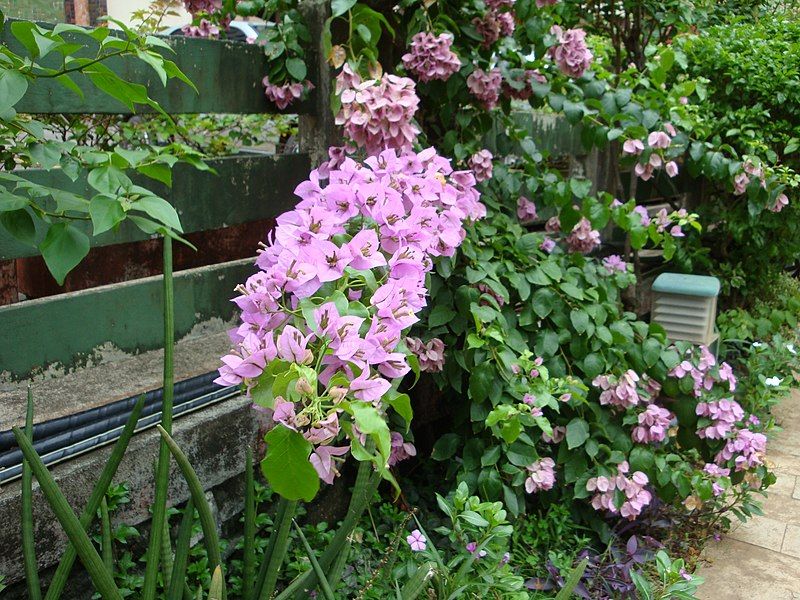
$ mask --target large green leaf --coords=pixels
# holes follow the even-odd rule
[[[566,428],[566,439],[569,450],[579,447],[584,444],[589,437],[589,426],[587,422],[579,418],[573,418],[568,424]]]
[[[0,114],[4,114],[22,99],[28,87],[28,79],[16,70],[0,69]]]
[[[72,225],[65,223],[55,223],[50,226],[44,239],[39,247],[46,264],[51,273],[59,285],[63,285],[66,275],[79,264],[88,253],[90,246],[88,237]]]
[[[109,230],[125,219],[125,213],[119,201],[111,196],[101,194],[94,197],[90,202],[89,211],[93,226],[93,233],[96,235]]]
[[[320,479],[309,459],[312,447],[310,443],[299,433],[279,425],[266,434],[267,452],[265,457],[261,464],[262,471],[272,489],[286,499],[311,501],[318,492],[320,485]]]

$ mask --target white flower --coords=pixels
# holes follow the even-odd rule
[[[797,354],[794,344],[791,344],[791,343],[786,345],[787,350],[792,354]]]
[[[773,377],[765,379],[765,385],[772,387],[776,387],[782,383],[782,379],[776,376]]]
[[[757,348],[764,346],[765,345],[761,342],[753,342],[752,345],[752,347]]]

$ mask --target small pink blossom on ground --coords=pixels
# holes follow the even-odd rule
[[[468,162],[470,169],[474,172],[476,181],[481,182],[491,178],[493,170],[493,163],[492,165],[493,155],[489,150],[483,149],[472,155]]]
[[[548,254],[552,253],[556,246],[556,241],[549,237],[545,237],[539,247],[542,251]]]
[[[437,36],[427,32],[420,32],[413,37],[410,45],[409,52],[402,57],[403,64],[407,70],[416,74],[419,80],[425,82],[433,80],[446,80],[460,69],[461,65],[459,58],[451,49],[453,38],[451,34],[443,33]]]
[[[557,37],[557,43],[548,49],[548,56],[555,61],[560,70],[570,77],[579,79],[592,63],[593,55],[585,43],[586,31],[579,29],[563,30],[559,25],[552,25],[550,32]]]
[[[423,534],[417,529],[415,529],[407,536],[406,540],[412,551],[418,552],[426,550],[427,540]]]

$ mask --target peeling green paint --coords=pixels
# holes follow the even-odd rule
[[[98,347],[109,342],[124,352],[137,353],[163,346],[162,301],[161,276],[156,276],[0,307],[0,330],[2,337],[0,348],[0,379],[22,379],[55,365],[68,369],[87,361]],[[251,258],[178,272],[175,276],[176,339],[183,337],[198,323],[217,317],[227,321],[232,318],[236,306],[229,300],[235,295],[234,288],[256,270]]]

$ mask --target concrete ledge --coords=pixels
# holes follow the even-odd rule
[[[207,491],[233,480],[243,472],[246,448],[253,443],[266,424],[249,407],[249,401],[242,397],[236,397],[176,420],[173,429],[175,439],[187,455]],[[114,514],[114,522],[136,526],[149,520],[149,510],[154,494],[154,468],[158,452],[158,432],[151,429],[134,437],[118,469],[115,482],[129,482],[131,502]],[[6,583],[11,584],[23,580],[20,525],[21,511],[20,483],[16,481],[0,490],[0,572],[6,576]],[[55,467],[51,471],[77,514],[82,510],[91,493],[91,489],[112,451],[109,446]],[[34,515],[37,559],[41,570],[56,565],[66,546],[66,537],[37,486],[34,482]],[[214,494],[220,519],[224,521],[240,511],[243,494],[234,494],[226,493]],[[188,499],[188,488],[173,460],[170,472],[169,505],[176,505]]]

